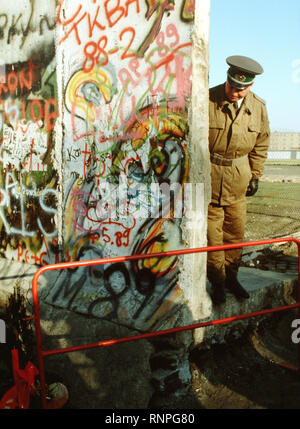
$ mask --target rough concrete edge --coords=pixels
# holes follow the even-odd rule
[[[209,72],[209,24],[210,0],[200,0],[195,3],[195,19],[194,23],[192,61],[193,67],[192,82],[193,82],[190,114],[191,134],[191,153],[193,157],[193,163],[191,163],[191,178],[194,183],[204,183],[203,214],[204,218],[201,231],[194,231],[189,240],[190,247],[202,247],[207,245],[206,237],[207,223],[207,209],[211,194],[210,163],[208,162],[209,158],[208,138],[209,126],[208,104],[209,90],[208,76]],[[206,290],[206,252],[193,254],[193,279],[194,283],[192,300],[193,306],[191,310],[194,321],[203,319],[211,314],[211,301]],[[193,332],[194,342],[199,344],[202,340],[202,333],[198,330]]]
[[[250,300],[239,301],[232,295],[227,293],[226,308],[224,309],[214,308],[212,315],[208,320],[215,320],[237,316],[241,314],[248,314],[263,310],[277,308],[297,303],[293,297],[297,284],[297,279],[294,274],[291,276],[261,288],[257,288],[251,291],[247,290],[250,294]],[[204,328],[199,328],[204,330],[202,343],[193,348],[200,349],[208,349],[215,344],[225,344],[232,340],[240,338],[244,333],[257,327],[262,322],[268,318],[272,317],[272,313],[240,320],[234,321],[224,324],[211,326]]]

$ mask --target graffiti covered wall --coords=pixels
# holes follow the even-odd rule
[[[0,99],[1,117],[1,159],[0,248],[2,257],[39,265],[63,261],[93,259],[112,256],[152,253],[189,247],[184,234],[183,225],[194,207],[191,203],[191,161],[189,120],[192,85],[192,35],[194,24],[195,0],[63,0],[47,3],[36,0],[23,0],[23,8],[1,4],[0,17],[1,52],[10,51],[1,68]],[[184,287],[180,282],[180,259],[176,257],[152,258],[129,262],[60,271],[46,299],[49,303],[135,328],[152,329],[168,324],[186,302]],[[197,183],[197,210],[203,214],[203,183]]]
[[[55,261],[55,250],[57,246],[57,231],[55,219],[58,177],[53,164],[53,152],[55,137],[54,127],[57,114],[57,94],[54,31],[56,24],[56,16],[55,1],[50,1],[46,4],[40,1],[23,1],[20,8],[13,2],[0,1],[0,50],[1,54],[0,79],[0,127],[1,131],[0,164],[1,171],[0,182],[1,193],[0,212],[0,256],[28,263],[43,265]]]

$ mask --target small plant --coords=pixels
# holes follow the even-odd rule
[[[8,298],[7,304],[5,309],[6,311],[6,319],[8,334],[8,342],[11,349],[15,348],[18,349],[20,356],[20,361],[27,362],[32,360],[33,356],[33,334],[30,320],[26,320],[29,316],[26,306],[26,299],[21,290],[20,283],[17,281],[12,294]]]
[[[30,316],[27,311],[26,298],[23,293],[19,282],[17,282],[12,293],[8,298],[5,308],[5,319],[8,332],[6,346],[11,349],[13,377],[15,385],[8,390],[0,401],[0,409],[5,408],[39,408],[41,399],[40,388],[40,382],[38,378],[38,370],[32,362],[34,354],[35,346],[34,337],[32,329]],[[56,382],[46,385],[47,393],[47,407],[52,409],[61,408],[68,402],[69,394],[67,388],[60,382]]]

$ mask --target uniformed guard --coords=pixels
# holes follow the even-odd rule
[[[244,56],[230,56],[225,60],[229,66],[225,83],[210,89],[209,94],[209,144],[211,167],[211,175],[212,195],[208,210],[208,246],[213,246],[239,242],[243,242],[246,216],[246,196],[252,196],[257,192],[259,179],[262,174],[269,144],[270,134],[268,117],[265,102],[254,93],[250,91],[254,83],[255,77],[263,72],[261,65],[252,59]],[[212,299],[215,304],[225,303],[226,297],[226,288],[239,299],[249,299],[249,294],[238,281],[238,271],[242,253],[242,249],[231,249],[224,251],[207,252],[207,274],[212,287]]]

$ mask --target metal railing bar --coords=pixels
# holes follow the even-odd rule
[[[229,317],[228,318],[220,319],[188,325],[181,327],[172,328],[164,330],[147,333],[134,336],[125,337],[118,339],[105,340],[100,342],[93,343],[82,345],[44,351],[42,350],[43,356],[50,356],[56,354],[60,354],[72,352],[99,347],[110,346],[126,342],[141,340],[163,335],[172,334],[178,332],[201,328],[210,326],[214,326],[228,323],[249,318],[263,315],[296,308],[300,308],[300,303],[290,305],[272,309],[268,309],[242,315]]]
[[[177,332],[228,323],[235,321],[294,308],[299,308],[299,319],[300,317],[300,240],[293,237],[280,238],[237,243],[218,246],[212,246],[197,248],[176,250],[157,253],[124,256],[104,258],[92,260],[66,262],[44,266],[38,269],[33,278],[32,283],[33,306],[36,331],[36,341],[41,388],[42,402],[43,408],[47,408],[46,393],[46,386],[44,364],[44,357],[63,353],[113,345],[116,344],[170,334]],[[53,350],[44,351],[42,348],[42,343],[38,291],[38,279],[40,275],[46,271],[78,267],[129,261],[149,258],[177,256],[204,252],[215,251],[277,243],[294,242],[298,245],[298,296],[297,303],[290,305],[272,309],[261,310],[256,312],[234,316],[223,319],[217,319],[205,322],[159,331],[147,333],[129,337],[125,337],[118,339],[113,339],[95,343],[76,346]],[[289,365],[285,365],[286,367],[300,372],[300,342],[299,344],[299,365],[297,368]]]

